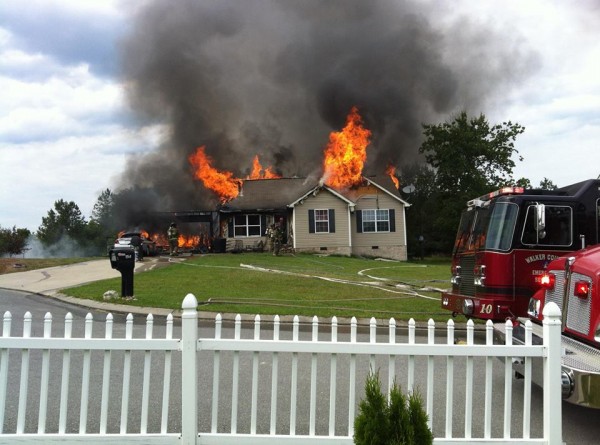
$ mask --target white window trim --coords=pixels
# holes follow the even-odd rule
[[[315,209],[314,212],[314,233],[317,234],[323,234],[330,233],[330,232],[329,209]],[[324,223],[326,222],[327,224],[327,230],[318,230],[318,223]],[[317,216],[318,212],[324,212],[326,216],[326,219],[318,219]]]
[[[391,227],[390,218],[390,209],[362,209],[362,233],[390,233],[390,225]],[[365,230],[365,212],[374,212],[374,216],[375,216],[374,220],[366,221],[369,222],[374,222],[375,226],[374,225],[374,230]],[[387,222],[388,226],[388,230],[378,230],[378,222]],[[382,210],[387,211],[387,219],[378,219],[378,211]]]
[[[261,237],[262,233],[261,218],[259,214],[246,214],[234,216],[233,221],[233,238],[254,238]],[[258,225],[254,224],[249,224],[247,219],[251,216],[258,216]],[[236,224],[236,218],[240,216],[244,216],[247,224],[241,225]],[[249,235],[249,227],[259,227],[258,235]],[[246,235],[236,235],[236,229],[241,227],[245,227]]]

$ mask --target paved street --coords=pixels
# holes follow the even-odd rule
[[[9,309],[13,317],[13,336],[21,332],[24,312],[30,311],[34,319],[33,336],[41,336],[44,313],[52,312],[54,321],[53,336],[60,336],[65,314],[70,311],[75,319],[73,336],[81,336],[83,331],[83,319],[90,309],[46,296],[4,289],[0,293],[0,315]],[[565,443],[592,445],[600,434],[600,426],[596,420],[599,413],[563,403],[563,427]],[[250,390],[249,377],[252,367],[252,356],[241,354],[238,432],[249,430],[250,414]],[[231,356],[223,354],[221,361],[221,391],[219,411],[219,429],[228,432],[231,413]],[[258,431],[268,432],[270,413],[268,407],[270,395],[271,356],[261,354],[259,371],[260,379],[259,403],[265,403],[268,408],[258,411]],[[279,372],[278,431],[286,432],[289,427],[289,397],[290,377],[289,366],[282,361]],[[436,385],[434,393],[434,432],[444,432],[445,378],[445,360],[436,360]],[[347,431],[347,358],[339,357],[337,382],[339,407],[336,418],[336,430],[340,433]],[[143,367],[143,353],[134,358],[130,404],[129,424],[132,432],[140,428],[140,387],[138,383]],[[100,354],[92,367],[92,383],[90,389],[90,419],[87,430],[95,433],[98,429],[97,413],[100,399],[101,358]],[[454,408],[453,419],[455,436],[462,434],[464,389],[463,366],[455,362]],[[499,371],[503,366],[498,361],[494,375],[493,436],[502,436],[501,416],[503,411],[503,376]],[[170,430],[179,430],[179,414],[177,406],[180,398],[179,364],[177,358],[173,363],[170,425]],[[212,383],[200,378],[200,401],[201,407],[200,430],[209,430]],[[533,392],[532,437],[538,436],[541,430],[541,412],[542,392],[536,387]],[[300,390],[298,404],[298,433],[306,433],[308,410],[308,391]],[[328,357],[319,358],[318,393],[328,398],[329,378]],[[103,336],[107,307],[91,308],[94,319],[94,336]],[[69,430],[78,431],[79,395],[74,389],[71,399]],[[5,431],[13,430],[18,400],[13,395],[8,404],[5,420]],[[327,434],[328,408],[327,404],[317,407],[317,433]],[[109,422],[118,426],[120,413],[120,388],[111,400]],[[114,352],[112,381],[119,389],[122,378],[122,358]],[[145,333],[145,313],[135,315],[134,337],[143,337]],[[124,337],[125,315],[115,312],[114,337]],[[476,378],[475,417],[482,412],[482,381]],[[212,376],[212,354],[199,361],[199,372],[203,375]],[[154,324],[154,337],[164,337],[165,316],[157,313]],[[163,363],[158,354],[152,358],[153,381],[161,378]],[[518,407],[522,405],[522,381],[514,381],[513,406]],[[19,379],[19,360],[16,351],[11,357],[10,381]],[[38,406],[39,379],[37,384],[31,383],[28,406]],[[300,364],[299,388],[308,383],[310,364]],[[157,430],[160,423],[160,408],[150,410],[150,430]],[[400,385],[405,385],[406,362],[399,358],[396,370]],[[200,336],[213,336],[212,324],[202,320],[200,328]],[[39,376],[40,357],[32,354],[30,373]],[[363,381],[369,366],[365,360],[357,371],[358,383]],[[49,410],[48,428],[56,428],[58,412]],[[47,294],[54,294],[56,289],[62,287],[58,281],[51,283],[47,277]],[[60,360],[51,360],[51,375],[60,375]],[[36,431],[37,416],[33,415],[27,421],[26,430]],[[242,337],[251,338],[254,332],[251,324],[245,322]],[[481,419],[474,419],[473,435],[480,435],[483,427]],[[521,416],[515,415],[512,431],[521,434]],[[31,285],[39,286],[38,280],[32,277],[30,283],[24,279],[18,284],[21,288]],[[231,323],[225,322],[223,337],[233,337]],[[425,371],[423,362],[417,370],[417,383],[422,382]],[[376,364],[383,374],[387,369],[387,361]],[[264,337],[269,338],[269,324],[266,320],[263,324],[265,330]],[[37,276],[60,276],[53,270]],[[387,337],[386,328],[379,331],[383,342]],[[113,272],[104,270],[98,263],[98,275]],[[176,318],[174,336],[179,336],[179,323]],[[281,338],[289,338],[292,333],[284,329]],[[328,331],[324,326],[321,331],[323,338],[328,338]],[[306,328],[300,335],[310,338],[310,331]],[[77,385],[77,377],[72,375],[72,384]],[[346,335],[341,328],[340,341]],[[90,266],[82,265],[84,269],[91,270]],[[359,388],[357,397],[363,395]],[[364,332],[361,339],[366,340]]]

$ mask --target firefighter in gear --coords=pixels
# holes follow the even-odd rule
[[[283,240],[283,231],[282,222],[281,220],[276,224],[271,225],[267,231],[267,235],[270,241],[270,248],[274,256],[280,255],[279,254]]]
[[[170,256],[176,256],[178,253],[178,244],[179,232],[177,226],[174,222],[171,223],[167,232],[168,239],[170,251]]]
[[[267,238],[269,244],[268,248],[269,252],[273,253],[274,251],[274,239],[276,230],[275,229],[275,224],[271,224],[267,229],[265,234]]]
[[[135,235],[131,237],[130,245],[131,244],[134,248],[136,261],[143,261],[143,247],[141,238],[137,235]]]

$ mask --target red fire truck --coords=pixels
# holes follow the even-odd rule
[[[463,314],[469,317],[497,320],[526,316],[529,300],[539,286],[539,280],[549,262],[566,254],[600,242],[600,180],[588,180],[555,190],[525,189],[518,187],[507,187],[469,201],[461,219],[454,247],[451,274],[451,291],[442,293],[441,306],[455,314]]]
[[[563,372],[563,385],[568,384],[567,389],[563,388],[563,396],[567,401],[589,407],[600,408],[600,246],[594,246],[560,258],[550,263],[540,281],[542,287],[529,302],[528,315],[532,320],[541,322],[543,318],[542,311],[546,302],[554,301],[562,311],[562,345],[565,352],[562,362]]]
[[[533,342],[542,341],[542,328],[540,324],[543,319],[542,311],[546,303],[555,302],[561,310],[562,316],[562,396],[566,401],[587,407],[600,409],[600,246],[595,246],[568,254],[550,262],[540,279],[540,288],[529,301],[528,316],[533,322]],[[513,328],[513,343],[524,344],[524,331],[520,323]],[[542,384],[541,366],[533,366],[532,380],[538,384]],[[495,334],[502,340],[505,334],[505,323],[495,323]],[[524,373],[522,360],[513,360],[513,367],[518,377]]]

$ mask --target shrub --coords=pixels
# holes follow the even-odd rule
[[[414,391],[409,397],[409,408],[410,422],[414,431],[414,444],[419,445],[429,445],[433,443],[433,435],[427,424],[428,417],[423,408],[422,398],[418,392]]]
[[[371,371],[367,377],[365,385],[365,397],[359,404],[359,413],[354,422],[354,443],[358,445],[431,445],[433,441],[433,435],[427,423],[428,419],[427,415],[423,409],[422,399],[418,393],[414,392],[407,397],[395,382],[390,390],[389,402],[381,390],[381,384],[378,373]]]
[[[399,445],[414,444],[414,431],[408,406],[408,399],[402,392],[399,386],[394,381],[394,383],[390,391],[388,412],[390,425],[390,444],[395,445]]]
[[[381,385],[378,373],[370,372],[365,383],[365,398],[359,403],[359,414],[356,418],[354,424],[355,429],[354,438],[355,445],[389,445],[390,427],[388,411],[388,406],[385,395],[381,392]]]

